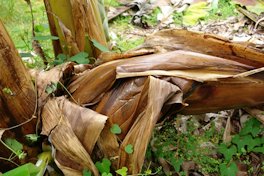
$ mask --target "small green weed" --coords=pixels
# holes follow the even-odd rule
[[[115,41],[117,42],[117,46],[114,48],[112,49],[114,50],[123,52],[133,49],[142,44],[143,44],[144,40],[144,38],[142,37],[137,38],[139,39],[127,39],[125,40],[121,37],[120,37]]]
[[[104,0],[104,3],[106,7],[113,6],[111,7],[116,7],[120,6],[120,3],[116,0]]]
[[[209,16],[208,16],[203,20],[205,21],[209,21],[222,20],[227,19],[227,18],[232,16],[236,16],[237,14],[235,6],[235,4],[234,4],[228,0],[219,0],[218,4],[218,8],[214,9],[213,9],[209,12]]]
[[[154,154],[155,158],[163,158],[168,161],[177,173],[181,175],[185,174],[181,171],[181,166],[184,161],[192,161],[198,165],[198,171],[204,174],[219,174],[229,176],[235,175],[238,170],[235,161],[241,161],[245,163],[241,157],[247,155],[251,152],[260,153],[264,154],[264,138],[260,135],[263,133],[264,129],[260,122],[254,118],[247,121],[241,131],[232,138],[232,142],[229,144],[222,143],[222,139],[223,131],[219,132],[214,127],[213,123],[210,128],[202,133],[196,134],[195,131],[199,128],[194,125],[195,124],[192,119],[187,122],[187,131],[182,133],[178,132],[172,123],[165,124],[161,130],[155,132],[155,149]],[[246,163],[250,169],[251,162],[248,159]],[[151,152],[147,151],[147,157],[151,158]],[[216,154],[222,154],[223,158],[216,157]]]
[[[151,14],[147,15],[144,15],[143,17],[143,21],[152,26],[156,26],[158,23],[157,16],[160,12],[161,13],[160,7],[159,9],[158,7],[154,9]]]

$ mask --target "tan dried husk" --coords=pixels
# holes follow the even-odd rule
[[[90,156],[93,150],[95,144],[102,130],[107,119],[107,117],[97,113],[89,109],[81,107],[71,102],[64,97],[60,97],[51,99],[46,103],[43,109],[42,116],[42,134],[49,136],[49,140],[52,144],[56,150],[55,155],[55,159],[58,165],[65,175],[70,175],[76,173],[81,174],[84,168],[89,169],[94,175],[98,175],[98,172]]]
[[[67,136],[72,135],[72,141],[81,146],[75,148],[84,148],[88,155],[92,153],[99,157],[98,153],[112,160],[112,166],[116,169],[126,166],[131,174],[136,174],[141,171],[147,146],[156,122],[165,114],[173,114],[179,112],[189,114],[196,114],[262,104],[264,100],[262,94],[264,90],[264,76],[262,72],[264,64],[264,54],[256,49],[248,47],[244,44],[232,43],[227,40],[218,38],[217,36],[201,34],[182,30],[165,30],[157,33],[149,37],[140,49],[152,51],[157,50],[157,54],[142,56],[108,62],[74,77],[68,87],[73,96],[72,100],[76,101],[80,104],[88,106],[99,113],[108,117],[105,127],[100,126],[93,140],[97,140],[97,146],[94,150],[90,150],[93,146],[85,146],[84,139],[79,138],[76,131],[68,124],[72,121],[69,114],[63,113],[67,123],[63,122],[59,129],[57,126],[52,130],[51,141],[54,147],[73,161],[83,164],[85,159],[89,161],[89,169],[93,168],[92,161],[75,156],[81,155],[67,156],[65,150],[69,153],[70,149],[62,150],[61,148],[66,147],[65,141],[54,141],[61,140],[54,131],[64,129],[63,132],[70,132]],[[119,136],[109,132],[112,124],[118,124],[123,131]],[[132,144],[134,150],[132,154],[127,154],[124,149],[128,144]],[[67,172],[71,169],[60,156],[60,165],[67,166]],[[77,126],[79,130],[93,130],[88,126]],[[49,134],[54,125],[50,125],[45,135]],[[56,114],[58,123],[58,111],[49,114]],[[60,110],[62,105],[57,105]],[[66,109],[72,109],[75,105]],[[106,60],[111,60],[111,56]],[[71,149],[77,153],[76,149]],[[46,117],[44,108],[43,112]]]

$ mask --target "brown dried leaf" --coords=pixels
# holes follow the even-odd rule
[[[230,121],[231,117],[230,115],[227,120],[225,130],[223,136],[223,142],[228,143],[229,141],[230,143],[232,139],[231,134],[231,119]]]
[[[122,142],[120,150],[119,167],[120,168],[123,166],[128,166],[130,172],[133,174],[139,173],[143,164],[146,150],[153,130],[156,123],[160,117],[160,112],[162,108],[164,103],[171,97],[175,94],[178,94],[178,102],[182,102],[182,93],[178,87],[172,84],[167,82],[150,76],[146,81],[147,83],[143,90],[143,94],[139,104],[145,105],[145,107],[143,110],[141,105],[137,108],[142,111],[137,112],[136,118],[133,124],[128,133]],[[132,144],[134,150],[132,154],[126,153],[124,149],[128,144]]]
[[[41,107],[43,106],[49,96],[49,95],[46,91],[47,86],[51,84],[52,83],[56,83],[60,82],[63,83],[63,78],[66,77],[70,77],[72,74],[74,69],[73,66],[75,64],[71,63],[64,63],[66,64],[59,65],[55,67],[48,71],[43,72],[45,71],[30,70],[31,75],[34,77],[37,83],[38,95],[38,106]]]
[[[49,100],[45,105],[42,112],[42,119],[43,125],[42,130],[42,134],[49,135],[49,139],[59,155],[56,155],[56,159],[60,164],[63,172],[65,169],[65,174],[69,172],[68,167],[71,166],[71,168],[75,170],[72,172],[77,172],[81,173],[84,168],[88,168],[94,175],[98,175],[98,172],[88,152],[92,152],[95,143],[103,127],[107,117],[101,115],[96,113],[91,110],[80,107],[75,105],[62,97],[61,98],[53,99]],[[90,135],[91,133],[96,135]]]

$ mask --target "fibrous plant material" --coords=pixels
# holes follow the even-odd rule
[[[81,175],[83,169],[87,168],[96,176],[99,174],[90,156],[92,153],[95,144],[102,130],[107,119],[107,117],[97,113],[89,109],[81,107],[71,102],[63,97],[59,97],[61,98],[52,99],[47,102],[43,109],[42,118],[43,122],[42,135],[50,135],[50,141],[54,146],[56,150],[55,161],[58,165],[65,175],[70,175],[74,174]]]
[[[264,83],[262,70],[264,54],[256,49],[250,47],[245,44],[232,43],[226,40],[213,35],[208,35],[191,32],[183,30],[166,30],[157,33],[149,37],[140,49],[155,49],[158,53],[156,54],[143,56],[122,60],[117,60],[103,64],[89,71],[85,72],[72,81],[68,88],[77,102],[84,105],[92,107],[96,111],[109,117],[107,123],[98,140],[98,147],[105,157],[117,159],[113,163],[114,168],[128,167],[130,173],[135,174],[140,172],[144,159],[141,155],[146,152],[146,148],[155,124],[162,115],[178,113],[193,114],[216,111],[233,108],[237,108],[262,104],[264,100],[261,95],[264,90]],[[111,133],[110,127],[115,124],[119,124],[122,132],[118,135]],[[125,152],[125,147],[131,144],[133,147],[133,152],[129,154]]]
[[[105,16],[104,8],[100,8],[102,5],[98,1],[94,0],[44,0],[45,4],[51,29],[51,34],[55,35],[59,37],[59,42],[53,42],[54,47],[56,55],[61,51],[65,54],[71,56],[75,55],[80,52],[84,51],[90,54],[89,56],[97,57],[100,55],[101,51],[93,46],[91,40],[94,40],[98,42],[103,46],[107,47],[107,40],[106,38],[108,30],[105,20],[108,20]]]
[[[263,61],[264,53],[245,44],[234,43],[216,36],[196,33],[183,30],[165,30],[152,35],[139,50],[145,53],[157,52],[152,54],[107,62],[95,68],[75,72],[75,68],[71,62],[51,69],[47,74],[43,73],[44,80],[39,76],[38,88],[40,93],[39,104],[44,106],[42,110],[42,134],[48,136],[51,143],[55,149],[55,162],[65,175],[81,175],[84,169],[89,169],[95,176],[100,174],[95,166],[95,162],[105,157],[111,160],[113,169],[127,167],[130,174],[139,174],[143,164],[147,146],[156,122],[163,116],[178,113],[193,114],[216,111],[233,108],[258,105],[264,103],[263,93],[264,89]],[[58,21],[65,37],[60,40],[70,42],[71,52],[79,50],[83,43],[76,40],[74,22],[67,23]],[[120,56],[109,54],[107,59],[100,59],[105,62]],[[114,125],[120,128],[119,133],[113,133],[111,129]],[[126,56],[133,56],[138,55],[139,51],[130,51]],[[55,84],[63,85],[63,91],[57,92]],[[64,96],[57,98],[53,96],[65,94],[71,100],[67,100]],[[9,89],[5,89],[5,93],[13,94]]]
[[[0,126],[1,130],[7,130],[3,136],[3,140],[8,137],[13,137],[22,143],[25,143],[24,135],[32,133],[35,133],[35,127],[36,119],[35,115],[36,103],[36,92],[30,76],[25,67],[21,59],[2,22],[0,21],[0,83]],[[1,144],[0,149],[0,156],[8,158],[11,153],[6,147]],[[1,169],[5,169],[5,162],[1,160]],[[29,152],[29,157],[34,156],[33,152]],[[29,150],[31,148],[26,148]]]

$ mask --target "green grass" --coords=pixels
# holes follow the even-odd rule
[[[32,30],[31,15],[30,8],[24,0],[0,0],[0,17],[7,29],[17,49],[21,52],[25,53],[29,53],[33,51],[31,43],[32,41]],[[42,0],[32,0],[33,13],[35,20],[35,27],[42,30],[36,31],[36,35],[40,35],[45,36],[50,35],[48,23],[44,5]],[[52,45],[50,39],[45,41],[39,41],[47,57],[51,62],[53,59],[53,52]],[[33,62],[26,62],[26,65],[30,67],[43,67],[42,59],[37,56],[32,57]]]
[[[116,7],[120,6],[120,3],[116,0],[104,0],[104,3],[106,7],[113,6],[111,7]]]
[[[127,37],[125,33],[122,32],[133,30],[135,27],[130,23],[132,18],[131,16],[119,16],[111,22],[109,26],[110,26],[110,31],[112,31],[116,33],[117,34],[116,38],[111,38],[113,39],[111,40],[116,42],[116,46],[112,49],[115,51],[120,52],[124,52],[132,49],[138,46],[144,42],[144,37],[140,37],[136,36],[132,38]]]
[[[116,40],[117,44],[116,48],[114,48],[114,50],[123,52],[133,49],[142,44],[143,44],[144,40],[144,37],[140,37],[135,39],[130,39],[122,40],[122,36],[121,38],[120,36],[118,40]]]

